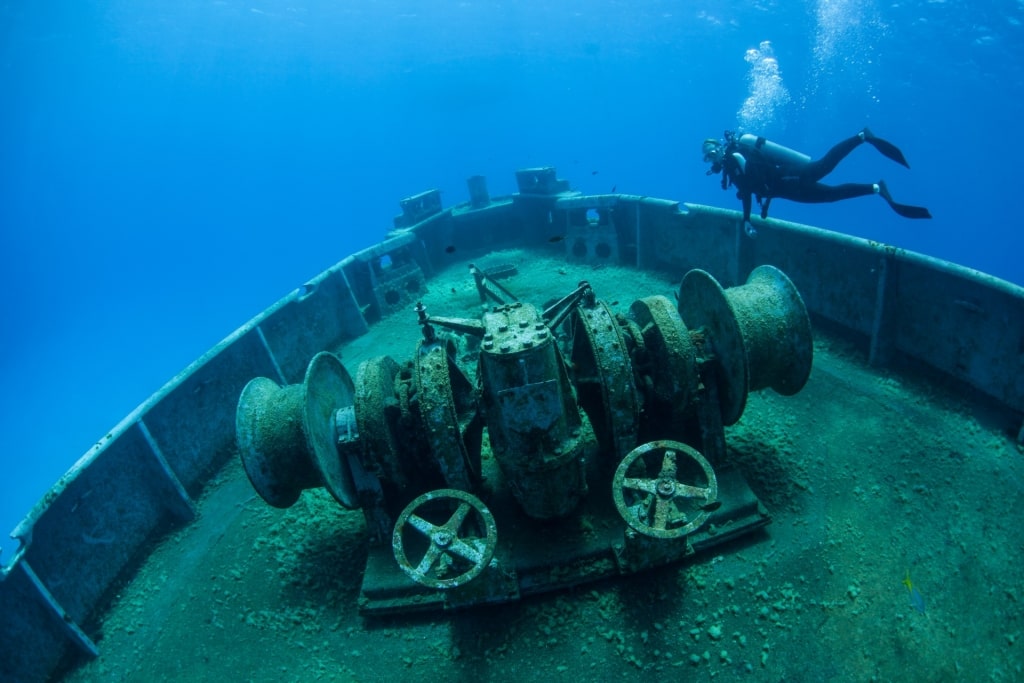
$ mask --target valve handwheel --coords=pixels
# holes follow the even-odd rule
[[[482,501],[470,493],[455,489],[438,489],[421,495],[408,504],[396,521],[392,541],[393,553],[400,567],[414,581],[429,588],[446,589],[458,587],[477,577],[490,562],[495,550],[497,539],[496,525],[492,514]],[[418,561],[410,561],[410,554],[419,557]]]
[[[630,527],[647,536],[665,539],[681,538],[700,528],[708,520],[709,512],[717,507],[717,480],[711,465],[699,452],[687,445],[669,440],[658,440],[641,445],[630,452],[619,465],[613,479],[612,494],[619,513]]]

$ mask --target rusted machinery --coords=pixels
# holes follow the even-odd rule
[[[749,392],[769,387],[787,396],[802,389],[813,361],[810,325],[801,297],[786,276],[772,266],[760,266],[743,285],[724,290],[708,273],[694,269],[683,278],[676,303],[657,295],[634,301],[627,315],[616,314],[585,282],[543,310],[522,302],[472,268],[481,299],[496,303],[478,319],[431,317],[422,305],[416,306],[421,337],[410,360],[400,364],[386,355],[361,363],[353,380],[336,356],[322,352],[311,360],[303,384],[282,387],[267,378],[254,378],[242,392],[237,411],[237,439],[244,467],[257,493],[272,506],[290,507],[305,488],[324,486],[344,508],[363,509],[371,542],[360,603],[364,613],[383,613],[498,602],[674,561],[765,525],[771,519],[727,456],[723,426],[739,421]]]

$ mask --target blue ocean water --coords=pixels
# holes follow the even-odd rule
[[[1024,285],[1022,222],[1018,208],[1020,122],[1024,119],[1024,4],[1019,0],[677,2],[667,1],[464,2],[248,0],[82,0],[44,4],[0,2],[0,260],[4,453],[0,470],[0,532],[10,530],[58,477],[124,416],[182,368],[259,311],[341,257],[382,239],[402,197],[437,186],[448,205],[465,200],[465,178],[484,173],[494,196],[514,191],[514,169],[549,164],[582,191],[635,193],[738,208],[701,161],[700,141],[740,127],[816,156],[865,126],[902,147],[913,168],[908,172],[868,148],[857,150],[827,179],[831,182],[887,182],[897,201],[930,207],[932,221],[904,221],[875,197],[812,207],[776,200],[771,216],[827,227],[948,259]]]

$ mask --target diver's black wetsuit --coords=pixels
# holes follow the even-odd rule
[[[874,184],[852,183],[832,186],[817,182],[831,172],[842,159],[863,142],[857,135],[839,143],[820,159],[808,162],[797,160],[774,160],[758,146],[741,145],[735,139],[728,144],[723,162],[723,180],[737,188],[737,196],[743,203],[744,221],[750,220],[752,197],[756,197],[761,209],[761,217],[766,219],[771,199],[777,197],[805,203],[819,203],[836,201],[875,194]],[[733,154],[740,154],[745,160],[743,167]],[[763,142],[764,138],[758,138],[758,142]]]
[[[869,142],[886,156],[909,168],[904,156],[894,145],[872,135],[866,128],[863,132],[842,141],[834,146],[821,159],[813,160],[797,152],[777,147],[785,152],[781,154],[772,149],[773,145],[761,137],[744,136],[744,141],[733,135],[728,136],[721,164],[723,190],[730,185],[737,187],[737,197],[742,201],[745,224],[750,218],[753,197],[757,199],[762,219],[766,218],[771,200],[777,197],[804,203],[823,203],[880,193],[897,213],[907,218],[931,218],[927,208],[899,204],[893,201],[884,183],[849,183],[832,186],[817,181],[832,172],[840,161],[862,143]]]

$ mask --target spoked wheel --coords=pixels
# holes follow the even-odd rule
[[[717,480],[711,465],[698,451],[684,444],[668,440],[658,440],[639,446],[629,453],[618,466],[614,477],[612,494],[619,513],[629,526],[638,532],[647,536],[666,539],[682,538],[696,530],[705,523],[711,511],[718,507],[717,494]]]
[[[484,503],[470,493],[455,489],[439,489],[421,495],[408,504],[399,516],[393,532],[393,553],[400,567],[415,582],[431,588],[448,589],[460,586],[477,577],[490,562],[495,551],[497,536],[494,518]]]

